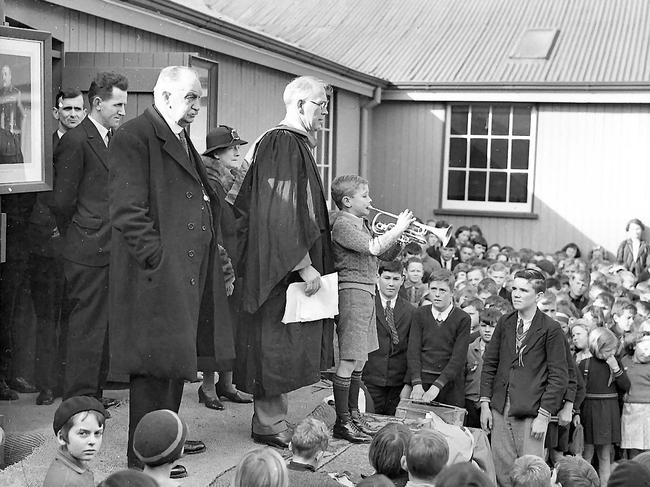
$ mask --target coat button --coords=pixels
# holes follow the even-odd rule
[[[191,278],[190,280],[190,284],[193,286],[196,285],[196,280],[195,278]]]
[[[193,250],[189,250],[187,253],[187,254],[190,258],[194,257],[195,253]]]
[[[205,206],[201,206],[201,210],[204,211],[205,210]]]
[[[202,225],[202,231],[206,231],[207,229],[206,225]]]
[[[190,223],[187,224],[187,228],[190,230],[193,230],[195,228],[195,224],[190,222]]]
[[[193,193],[188,191],[187,193],[186,191],[186,196],[189,200],[190,199],[193,197]]]
[[[101,253],[99,254],[103,253],[103,249],[101,248],[99,248],[98,251],[98,253]]]

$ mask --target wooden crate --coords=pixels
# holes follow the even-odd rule
[[[463,426],[464,420],[467,413],[465,409],[454,406],[441,403],[434,401],[430,403],[422,401],[409,399],[401,399],[396,411],[395,416],[402,419],[425,419],[427,413],[434,413],[444,421],[449,424],[457,426]]]

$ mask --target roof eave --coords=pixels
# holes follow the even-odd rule
[[[421,82],[391,82],[386,90],[419,91],[455,91],[497,91],[501,92],[506,91],[529,92],[554,90],[555,91],[585,91],[590,92],[635,91],[650,92],[650,83],[642,82],[521,82],[448,82],[441,83]]]

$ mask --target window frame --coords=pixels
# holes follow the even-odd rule
[[[487,212],[517,215],[518,214],[529,214],[533,213],[535,173],[535,160],[537,136],[537,123],[538,113],[537,106],[531,103],[489,102],[455,102],[447,104],[444,142],[440,204],[440,210],[476,212]],[[466,154],[466,163],[464,171],[467,176],[471,171],[487,173],[485,201],[455,200],[448,199],[448,190],[449,170],[461,170],[461,168],[449,168],[451,137],[451,115],[453,106],[468,106],[468,133],[464,135],[453,135],[454,138],[475,139],[487,139],[486,168],[469,168],[470,149]],[[489,172],[524,173],[527,171],[528,176],[527,185],[527,203],[498,202],[488,201],[489,195]],[[528,136],[520,136],[512,135],[513,108],[519,105],[530,105],[531,109],[530,132]],[[508,164],[505,170],[490,169],[491,147],[492,139],[508,139]],[[510,169],[512,146],[511,140],[529,140],[528,169],[523,170]],[[472,108],[479,105],[486,105],[490,107],[488,118],[488,133],[484,135],[471,135],[471,116]],[[492,135],[492,111],[493,106],[510,108],[509,135]],[[465,194],[468,194],[469,177],[465,177]],[[506,195],[509,194],[510,177],[507,180]]]
[[[334,150],[334,145],[335,129],[334,124],[336,107],[335,106],[336,101],[335,90],[332,90],[328,95],[329,104],[328,105],[328,113],[323,128],[317,133],[317,145],[314,149],[313,154],[321,179],[323,185],[324,195],[328,208],[332,208],[331,189],[331,184],[334,178],[335,165]],[[327,151],[319,150],[323,141],[327,142]],[[325,177],[325,172],[328,168],[327,177]],[[325,155],[327,155],[327,161],[325,161]]]

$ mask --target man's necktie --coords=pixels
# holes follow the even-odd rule
[[[106,135],[106,146],[109,148],[112,137],[112,130],[109,129]]]
[[[390,300],[386,302],[385,314],[386,320],[390,330],[392,342],[395,346],[399,343],[399,339],[397,331],[395,325],[393,309],[391,306],[391,302]]]
[[[189,148],[185,132],[183,129],[179,134],[179,139],[182,146],[187,156],[191,159]]]

